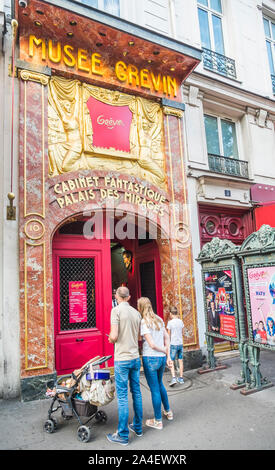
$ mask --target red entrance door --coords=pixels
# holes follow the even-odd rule
[[[75,369],[79,368],[91,358],[98,355],[106,355],[113,354],[113,347],[108,343],[106,334],[110,332],[110,314],[112,306],[111,283],[110,239],[86,240],[81,234],[77,235],[59,233],[54,237],[53,246],[53,265],[55,324],[55,342],[56,370],[58,375],[70,373]]]

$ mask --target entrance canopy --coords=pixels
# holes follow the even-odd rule
[[[83,76],[87,80],[97,85],[103,83],[145,95],[152,95],[177,101],[181,101],[180,86],[201,60],[201,51],[193,47],[108,14],[83,4],[66,0],[48,1],[30,0],[27,7],[23,8],[16,3],[16,16],[19,22],[20,42],[19,66],[21,61],[30,63],[34,66],[47,67],[55,72],[59,71],[70,76]]]

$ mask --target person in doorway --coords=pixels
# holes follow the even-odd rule
[[[170,337],[170,355],[172,363],[171,372],[172,378],[168,386],[174,386],[177,382],[184,385],[183,372],[183,330],[184,326],[183,322],[179,317],[177,308],[173,306],[170,310],[170,319],[168,322],[167,327],[168,333]],[[175,367],[175,362],[176,358],[178,359],[180,374],[178,378],[176,378]]]
[[[114,363],[115,378],[118,409],[118,429],[116,433],[106,435],[107,439],[111,442],[127,446],[129,438],[129,429],[138,436],[142,436],[142,417],[143,413],[142,406],[142,397],[140,387],[140,363],[138,344],[141,321],[141,316],[139,312],[129,305],[130,294],[127,287],[119,287],[116,292],[116,298],[118,305],[111,310],[111,328],[109,338],[109,342],[115,344]],[[128,401],[128,383],[130,383],[130,389],[133,400],[134,416],[133,423],[128,425],[129,410]]]
[[[112,294],[112,308],[116,307],[118,304],[118,302],[116,298],[116,289],[113,289]]]
[[[170,346],[168,333],[166,331],[163,320],[154,313],[150,301],[147,297],[143,297],[138,300],[138,310],[141,314],[142,318],[141,325],[141,334],[144,338],[142,354],[143,358],[143,366],[146,379],[151,392],[152,401],[154,412],[154,418],[146,420],[146,425],[161,431],[163,427],[161,409],[162,403],[164,408],[164,414],[168,420],[173,420],[173,413],[170,408],[167,392],[162,381],[163,374],[165,369],[166,361],[168,366],[171,367],[170,353],[169,348]]]

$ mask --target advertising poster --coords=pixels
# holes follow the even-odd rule
[[[69,323],[78,323],[87,322],[87,290],[86,281],[70,281],[69,284]]]
[[[235,310],[234,306],[232,286],[232,274],[231,270],[221,270],[217,271],[212,271],[204,273],[206,302],[207,306],[207,315],[209,332],[215,333],[233,338],[237,338],[236,327]]]
[[[251,315],[253,334],[253,341],[257,343],[267,344],[275,347],[275,266],[271,266],[267,267],[257,267],[247,269]]]

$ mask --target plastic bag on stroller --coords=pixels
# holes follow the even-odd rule
[[[81,379],[79,383],[79,389],[81,396],[83,400],[88,401],[92,404],[99,407],[106,405],[111,402],[114,398],[115,394],[115,384],[113,376],[107,380],[87,380],[86,375],[84,375]]]

